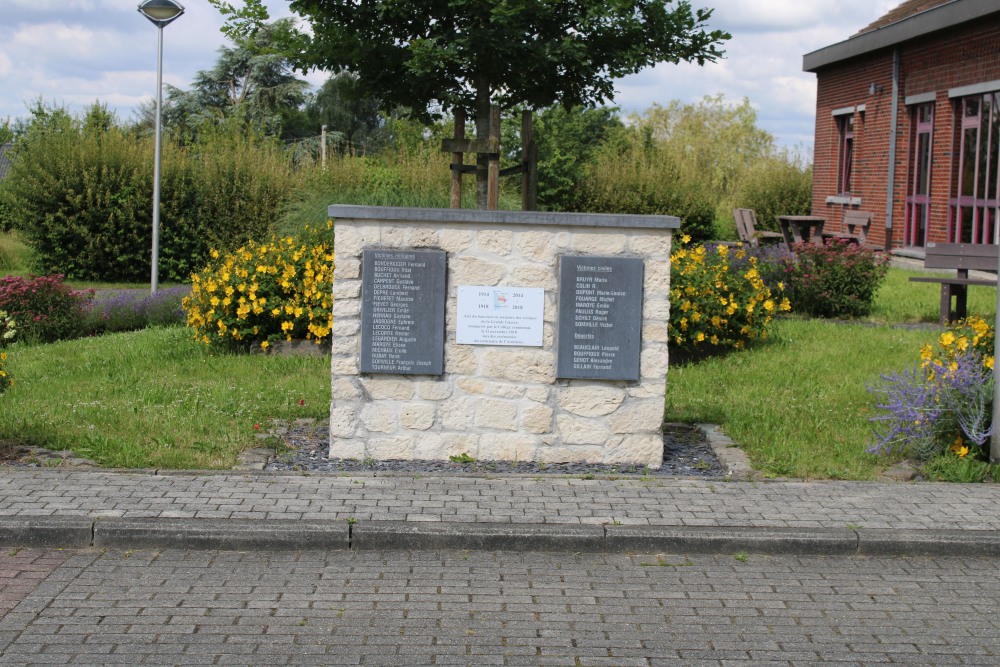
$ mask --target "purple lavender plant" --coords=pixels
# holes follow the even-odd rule
[[[875,428],[874,442],[866,451],[875,454],[899,453],[924,461],[945,452],[959,433],[979,450],[996,428],[991,422],[991,409],[994,383],[992,371],[984,366],[982,356],[973,350],[955,356],[953,367],[933,363],[928,367],[880,377],[882,382],[869,388],[869,392],[881,396],[875,407],[884,413],[871,418]]]
[[[152,326],[167,326],[184,324],[184,314],[180,300],[190,292],[190,286],[179,286],[160,290],[153,294],[141,289],[98,290],[88,310],[87,325],[88,333],[97,334],[109,332],[137,330]]]
[[[955,358],[955,368],[936,372],[943,373],[947,381],[945,387],[945,403],[952,411],[959,427],[967,439],[979,449],[992,436],[996,425],[991,423],[992,416],[991,412],[994,387],[993,371],[985,366],[981,355],[973,350],[958,354]]]
[[[866,451],[873,454],[901,454],[922,459],[931,457],[937,448],[936,443],[935,424],[940,418],[944,408],[936,399],[936,387],[928,381],[923,369],[913,369],[899,373],[882,375],[878,384],[868,387],[868,392],[879,396],[875,408],[884,412],[871,418],[875,429],[874,442]]]

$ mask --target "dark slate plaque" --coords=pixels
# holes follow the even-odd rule
[[[364,249],[362,258],[361,373],[439,375],[443,373],[446,270],[446,254],[442,251]]]
[[[570,378],[639,381],[643,292],[643,260],[639,258],[589,256],[563,256],[560,261],[558,345],[557,352],[557,378]]]

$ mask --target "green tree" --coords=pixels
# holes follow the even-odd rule
[[[613,80],[661,62],[713,62],[722,55],[720,44],[731,36],[720,30],[707,30],[711,9],[693,9],[686,0],[479,0],[292,0],[289,7],[312,24],[311,34],[299,33],[291,50],[300,66],[358,73],[361,93],[379,99],[385,108],[401,106],[426,119],[439,117],[444,112],[460,108],[475,118],[477,138],[484,139],[488,134],[490,105],[497,104],[507,110],[521,104],[537,110],[559,103],[566,107],[600,104],[614,99]],[[231,18],[228,29],[237,33],[259,23],[261,0],[246,0],[242,11],[218,0],[212,2]]]
[[[640,116],[631,116],[631,124],[648,130],[652,139],[663,144],[671,153],[683,170],[701,175],[705,180],[705,186],[716,196],[720,198],[731,193],[739,175],[756,162],[775,153],[774,136],[757,126],[757,113],[746,97],[737,105],[727,102],[723,93],[707,96],[695,103],[685,103],[675,100],[664,106],[654,104]]]
[[[329,78],[310,99],[305,108],[304,115],[311,128],[318,128],[325,124],[330,132],[337,133],[343,145],[365,147],[369,144],[378,143],[380,130],[386,125],[386,118],[379,113],[379,101],[372,97],[366,97],[359,93],[359,82],[356,74],[344,71]]]
[[[277,45],[288,42],[295,26],[290,18],[260,25],[258,30],[236,42],[234,46],[223,46],[219,51],[219,57],[213,69],[198,71],[190,89],[186,91],[166,85],[167,97],[163,111],[164,127],[183,136],[194,137],[202,126],[235,123],[265,135],[282,137],[286,122],[297,114],[307,98],[308,83],[294,76],[292,63]]]
[[[47,103],[40,97],[34,100],[28,107],[28,117],[21,117],[16,120],[12,129],[17,140],[23,140],[30,133],[39,134],[47,132],[60,133],[78,130],[79,123],[69,112],[65,107]]]
[[[554,106],[541,111],[538,115],[534,130],[538,149],[538,204],[547,210],[579,211],[581,203],[578,198],[577,186],[585,175],[587,167],[600,147],[618,134],[624,127],[614,108],[602,107],[591,108],[577,107],[569,109],[559,106]]]
[[[0,145],[6,144],[12,141],[14,137],[14,133],[11,121],[8,119],[0,123]]]
[[[0,122],[0,232],[8,232],[12,227],[12,213],[6,197],[3,177],[9,169],[13,153],[11,145],[14,138],[14,132],[10,119]]]

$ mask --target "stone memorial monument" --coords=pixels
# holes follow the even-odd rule
[[[481,461],[504,460],[662,465],[663,450],[661,427],[667,366],[669,259],[672,233],[680,224],[674,217],[350,206],[334,205],[328,210],[336,229],[332,357],[331,456],[385,459],[439,459],[465,454]]]

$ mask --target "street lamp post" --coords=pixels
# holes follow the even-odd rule
[[[184,7],[175,0],[145,0],[138,5],[138,11],[158,28],[158,45],[155,124],[155,141],[153,199],[152,246],[151,293],[156,294],[158,283],[159,226],[160,190],[161,134],[162,76],[163,28],[184,13]]]

